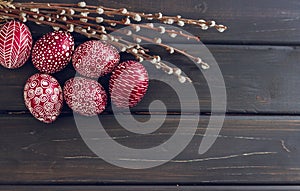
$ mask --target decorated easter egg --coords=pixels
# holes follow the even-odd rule
[[[103,87],[96,81],[91,79],[87,79],[82,77],[76,77],[70,79],[65,83],[63,91],[65,100],[69,107],[75,112],[85,116],[94,116],[103,112],[105,109],[107,102],[107,95]]]
[[[120,57],[119,53],[116,48],[109,44],[98,40],[92,40],[84,43],[77,47],[72,58],[72,62],[75,69],[78,73],[84,76],[92,78],[98,78],[109,73],[111,73],[115,66],[119,63]]]
[[[39,39],[35,44],[32,51],[32,61],[34,65],[40,72],[50,74],[57,72],[65,68],[70,61],[74,50],[74,40],[70,33],[63,31],[57,31],[51,32],[46,34]]]
[[[134,61],[127,61],[123,62],[116,67],[112,73],[109,85],[109,89],[111,96],[112,103],[121,108],[132,107],[136,106],[142,99],[146,93],[148,86],[149,81],[147,72],[145,68],[141,63]]]
[[[57,80],[53,77],[47,74],[39,74],[39,73],[30,77],[27,81],[25,85],[24,92],[24,98],[26,107],[27,107],[32,115],[37,119],[45,123],[50,123],[56,120],[60,113],[63,105],[63,97],[62,90]]]
[[[30,55],[32,44],[32,38],[31,33],[27,26],[24,24],[20,22],[14,21],[10,21],[1,26],[0,31],[0,64],[6,68],[14,69],[23,66],[28,59]]]

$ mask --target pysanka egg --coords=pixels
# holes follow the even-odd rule
[[[46,34],[39,39],[35,44],[32,51],[32,61],[34,65],[40,72],[50,74],[57,72],[65,68],[70,61],[74,50],[74,40],[70,33],[63,31],[57,31],[51,32]]]
[[[56,120],[60,113],[63,105],[63,97],[62,90],[57,80],[53,77],[47,74],[39,74],[39,73],[30,77],[27,81],[25,85],[24,92],[24,98],[26,107],[27,107],[32,115],[37,119],[45,123],[50,123]]]
[[[147,90],[149,81],[147,72],[145,68],[141,63],[134,61],[127,61],[119,64],[114,70],[111,77],[109,85],[109,89],[111,96],[112,103],[121,108],[132,107],[136,106],[140,102],[144,96]]]
[[[94,116],[103,112],[105,109],[107,102],[107,95],[103,87],[96,81],[91,79],[87,79],[82,77],[76,77],[70,79],[65,83],[63,91],[65,100],[68,105],[73,111],[86,116]]]
[[[25,64],[29,57],[32,46],[32,37],[30,31],[26,25],[22,23],[15,21],[10,21],[1,26],[0,31],[0,64],[5,67],[8,68],[13,69],[18,68]]]
[[[92,40],[84,43],[77,47],[72,58],[72,62],[74,67],[77,72],[84,76],[92,78],[98,78],[109,73],[111,73],[115,66],[119,63],[120,57],[119,53],[116,48],[109,44],[98,40]]]

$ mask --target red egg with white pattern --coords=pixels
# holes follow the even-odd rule
[[[66,67],[70,61],[74,50],[74,40],[72,36],[69,32],[61,31],[51,32],[46,34],[39,39],[35,44],[32,51],[32,60],[33,64],[40,72],[50,74],[60,71]]]
[[[103,112],[105,109],[107,102],[107,95],[103,87],[96,80],[88,79],[81,77],[75,77],[70,79],[65,83],[63,91],[65,100],[68,106],[75,112],[85,116],[94,116],[99,114]]]
[[[111,73],[115,66],[119,63],[120,57],[119,53],[116,48],[109,44],[98,40],[92,40],[84,43],[77,47],[72,58],[72,62],[75,69],[78,73],[84,76],[92,78],[98,78],[109,73]]]
[[[60,115],[63,104],[63,98],[62,89],[59,84],[57,80],[53,77],[47,74],[43,74],[37,73],[29,78],[26,83],[24,89],[24,99],[26,107],[27,107],[32,115],[37,119],[45,123],[51,123],[56,120],[59,115]]]
[[[1,26],[0,31],[0,64],[6,68],[13,69],[23,66],[28,59],[29,58],[32,46],[32,36],[30,31],[26,25],[20,22],[14,21],[10,21]]]
[[[120,108],[134,107],[140,102],[146,93],[148,86],[149,82],[147,70],[145,68],[141,63],[134,61],[127,61],[119,64],[114,70],[111,77],[109,84],[109,89],[111,96],[112,103],[116,106]]]

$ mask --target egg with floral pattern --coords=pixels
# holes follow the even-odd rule
[[[63,104],[63,98],[62,89],[59,84],[57,80],[53,77],[47,74],[43,74],[37,73],[30,77],[27,81],[24,88],[24,99],[26,107],[27,107],[32,115],[37,119],[45,123],[51,123],[56,120],[59,115],[60,115]]]
[[[77,47],[72,58],[72,62],[75,69],[78,73],[84,76],[92,78],[98,78],[109,73],[111,73],[115,66],[119,63],[120,57],[119,53],[116,48],[109,44],[98,40],[92,40],[84,43]]]
[[[99,114],[103,112],[105,109],[107,102],[107,95],[103,87],[96,80],[88,79],[81,77],[76,77],[70,79],[65,83],[63,91],[65,100],[68,106],[75,112],[85,116],[94,116]]]
[[[35,44],[32,51],[32,60],[33,64],[40,72],[50,74],[60,71],[65,68],[70,61],[74,50],[74,40],[71,34],[67,32],[63,31],[57,31],[51,32],[46,34],[39,39]]]

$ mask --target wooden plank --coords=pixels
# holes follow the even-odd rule
[[[49,191],[102,191],[150,191],[148,190],[157,191],[172,191],[176,190],[187,191],[203,191],[201,190],[210,191],[237,191],[241,190],[250,191],[295,191],[300,189],[300,186],[181,186],[176,186],[0,186],[0,191],[12,191],[10,190],[19,191],[34,191],[38,190]]]
[[[300,56],[300,51],[299,47],[266,46],[220,46],[212,45],[208,47],[216,59],[222,72],[226,86],[227,94],[227,111],[233,113],[279,113],[294,114],[300,112],[299,91],[300,82],[299,78],[300,68],[299,62]],[[31,63],[28,63],[20,69],[14,70],[10,70],[0,67],[0,111],[22,111],[26,109],[24,105],[22,93],[24,84],[29,76],[37,72],[34,68]],[[202,73],[197,68],[197,67],[184,57],[177,55],[171,57],[166,55],[163,51],[158,49],[157,52],[160,52],[170,62],[179,67],[193,79],[195,87],[197,91],[202,112],[211,112],[211,106],[210,93],[206,82]],[[181,111],[177,95],[169,86],[156,80],[151,80],[148,92],[142,102],[131,110],[137,112],[142,111],[147,112],[150,103],[154,100],[159,99],[163,101],[167,107],[168,111],[175,112]],[[64,70],[54,75],[62,84],[76,73],[71,64]],[[159,79],[165,79],[167,75],[146,63],[145,63],[156,76]],[[182,98],[190,106],[194,105],[197,100],[193,99],[188,94]],[[107,89],[108,85],[108,77],[99,80]],[[210,58],[204,55],[203,59],[210,62]],[[123,55],[121,59],[128,59],[128,56]],[[109,107],[107,111],[112,111]],[[65,111],[71,111],[66,108]],[[157,111],[161,111],[158,107]]]
[[[201,36],[204,42],[215,43],[224,43],[228,42],[233,43],[243,43],[276,44],[299,44],[300,40],[300,35],[299,33],[300,27],[298,23],[300,15],[299,11],[300,5],[297,0],[289,0],[291,1],[279,0],[274,1],[272,0],[254,0],[246,2],[242,0],[230,0],[226,1],[220,0],[212,0],[208,1],[204,0],[191,0],[183,1],[173,0],[163,1],[157,0],[149,1],[135,0],[137,1],[126,0],[122,1],[114,0],[100,0],[96,1],[92,0],[86,0],[87,3],[96,5],[100,4],[105,6],[109,6],[117,8],[126,7],[130,10],[137,11],[143,11],[147,13],[158,12],[162,12],[167,15],[175,15],[179,14],[185,17],[194,18],[194,19],[203,18],[208,20],[213,19],[219,23],[226,24],[230,29],[222,35],[214,30],[206,31],[201,31],[200,29],[192,27],[186,27],[185,29],[195,35]],[[32,29],[35,37],[40,36],[47,30],[49,30],[44,27],[33,26]],[[74,0],[56,0],[52,2],[69,2],[74,3]],[[46,0],[35,0],[41,2],[50,2]],[[21,2],[27,0],[17,0]]]
[[[43,124],[27,115],[0,115],[0,122],[0,148],[1,152],[0,159],[0,184],[202,184],[236,184],[297,184],[300,180],[300,168],[299,164],[300,154],[298,149],[300,133],[299,129],[300,117],[284,116],[277,117],[273,116],[227,116],[220,134],[214,144],[207,153],[199,156],[198,151],[208,120],[208,116],[202,116],[196,134],[191,142],[184,151],[171,161],[159,167],[141,170],[124,169],[111,165],[99,158],[89,150],[79,135],[72,117],[61,117],[52,125]],[[160,129],[149,135],[138,135],[124,130],[111,115],[101,115],[100,119],[109,134],[119,143],[132,148],[150,148],[160,144],[169,139],[177,127],[180,116],[170,114]],[[186,132],[182,136],[192,133],[189,124],[194,121],[194,116],[183,115],[182,120],[186,123]],[[145,120],[150,116],[136,115],[136,120]],[[132,158],[136,161],[148,162],[148,158]],[[163,117],[154,115],[152,121],[157,121]]]

